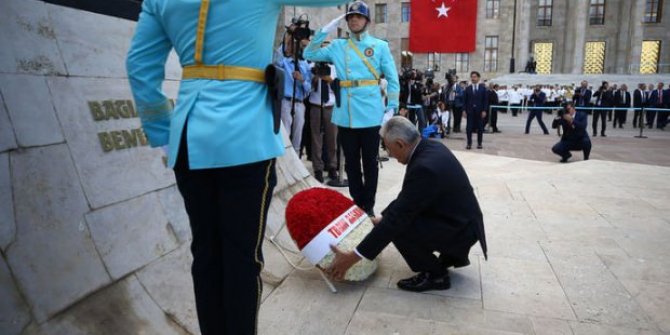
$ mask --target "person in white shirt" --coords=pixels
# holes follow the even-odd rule
[[[514,87],[509,91],[508,96],[509,94],[509,103],[511,108],[512,116],[516,117],[518,113],[519,112],[523,102],[523,96],[519,89],[520,88],[516,86],[512,86]]]
[[[310,129],[311,135],[311,156],[313,169],[315,178],[320,182],[324,182],[323,174],[324,168],[327,168],[329,179],[337,179],[337,153],[336,148],[337,130],[337,126],[331,122],[332,115],[335,102],[335,95],[330,84],[337,77],[334,65],[325,63],[311,63],[311,67],[314,74],[312,81],[312,90],[309,96]],[[325,144],[328,161],[325,163],[322,157],[323,147]]]

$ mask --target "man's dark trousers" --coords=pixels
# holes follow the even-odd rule
[[[380,144],[379,126],[374,127],[362,128],[354,128],[338,127],[338,135],[345,158],[345,170],[347,174],[350,194],[357,205],[367,212],[374,211],[375,200],[378,180],[378,152]],[[362,172],[361,169],[361,160],[362,162]]]
[[[568,159],[571,155],[570,150],[582,150],[584,155],[584,160],[588,160],[589,158],[592,145],[590,140],[587,136],[580,140],[562,140],[556,144],[552,148],[552,152],[560,156],[564,159]]]
[[[606,126],[606,122],[608,111],[607,109],[594,109],[593,112],[593,118],[592,127],[594,136],[597,136],[598,120],[600,117],[601,121],[601,135],[605,135]]]
[[[256,334],[258,312],[262,289],[260,274],[263,267],[262,242],[269,205],[276,182],[275,165],[274,159],[239,166],[197,170],[189,169],[185,131],[174,170],[178,188],[184,199],[185,207],[188,214],[192,233],[191,251],[193,256],[192,272],[199,325],[202,335],[241,334]]]
[[[474,226],[468,226],[463,230],[452,236],[447,237],[440,234],[434,234],[441,228],[433,229],[429,221],[422,222],[419,218],[416,223],[409,229],[398,236],[393,243],[408,265],[413,272],[427,272],[438,276],[446,274],[448,265],[466,265],[470,263],[467,257],[471,248],[477,241],[477,236]],[[433,252],[437,250],[441,254],[438,258]],[[462,258],[464,254],[466,258]]]
[[[463,108],[461,107],[453,106],[453,128],[454,132],[460,132],[461,130],[461,124]]]
[[[482,145],[483,138],[484,120],[481,116],[481,112],[472,112],[467,114],[467,122],[466,129],[467,145],[470,146],[472,145],[472,134],[475,130],[477,133],[477,141],[478,145]]]

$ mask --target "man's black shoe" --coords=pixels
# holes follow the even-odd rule
[[[338,178],[337,170],[335,169],[329,169],[328,172],[328,178],[334,180]]]
[[[446,290],[450,288],[450,278],[447,271],[445,274],[436,276],[428,273],[420,273],[413,277],[402,280],[400,280],[397,284],[398,287],[403,290],[415,292],[422,292],[432,290]]]
[[[603,133],[601,133],[601,137],[608,137]]]
[[[323,171],[315,171],[314,175],[315,179],[316,179],[321,183],[325,182],[324,181],[323,175]]]
[[[480,143],[477,147],[477,149],[483,149],[483,147]]]
[[[467,145],[466,148],[467,150],[471,150],[471,145]]]

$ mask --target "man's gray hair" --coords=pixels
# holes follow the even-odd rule
[[[408,144],[412,144],[420,139],[420,134],[416,128],[416,126],[406,118],[401,116],[394,116],[388,121],[383,125],[380,131],[380,135],[387,141],[393,142],[398,139],[402,140]]]

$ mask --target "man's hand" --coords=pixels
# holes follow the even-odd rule
[[[487,114],[487,113],[486,111],[482,111],[481,114],[482,119],[485,119]]]
[[[573,118],[569,113],[565,113],[563,116],[563,119],[567,121],[568,123],[572,123],[573,122]]]
[[[327,274],[336,280],[341,281],[345,276],[347,271],[356,263],[361,259],[357,254],[352,251],[345,252],[341,250],[334,245],[330,245],[331,249],[335,256],[335,257],[329,268],[325,270]]]
[[[378,224],[382,221],[382,216],[380,215],[378,216],[372,217],[371,220],[372,224],[376,226]]]
[[[294,71],[293,73],[293,77],[294,79],[299,81],[303,81],[304,79],[302,75],[299,71]]]
[[[330,76],[322,76],[321,79],[326,82],[329,83],[333,81],[334,79]]]

